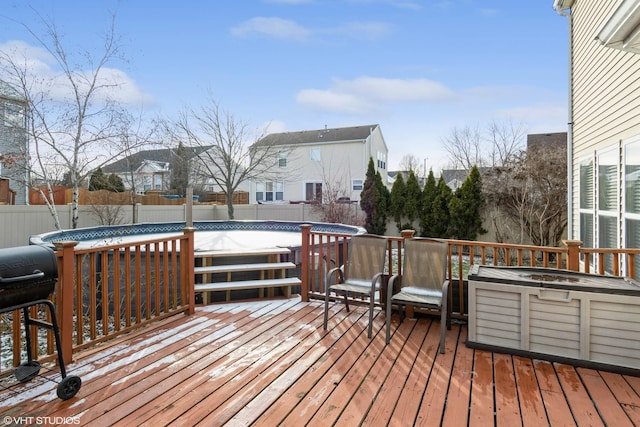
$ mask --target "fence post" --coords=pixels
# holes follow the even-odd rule
[[[574,271],[580,271],[580,248],[583,242],[579,240],[562,240],[562,243],[566,246],[568,250],[567,255],[567,269]]]
[[[310,245],[310,233],[312,225],[310,224],[300,224],[301,232],[301,295],[302,301],[307,302],[309,301],[309,262],[311,254]]]
[[[195,227],[186,227],[182,229],[186,239],[181,240],[180,250],[181,262],[182,280],[185,292],[186,300],[188,307],[186,314],[190,315],[195,313],[195,293],[194,284],[195,280],[194,273],[195,262],[194,257],[194,245]],[[185,247],[182,246],[186,243]]]
[[[58,278],[58,288],[56,305],[57,317],[59,324],[59,328],[62,353],[62,357],[65,364],[71,363],[73,359],[74,297],[74,284],[75,246],[79,243],[74,241],[63,241],[54,243],[56,250],[61,253],[58,264],[59,269]]]

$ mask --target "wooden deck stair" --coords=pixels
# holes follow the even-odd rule
[[[272,297],[274,288],[280,288],[283,295],[288,298],[291,294],[291,286],[302,284],[300,279],[295,277],[286,277],[286,271],[296,267],[294,263],[280,261],[281,256],[289,254],[290,250],[286,248],[267,248],[260,249],[229,251],[195,251],[194,256],[197,264],[194,269],[195,282],[195,292],[202,294],[203,304],[209,304],[211,292],[226,291],[225,301],[231,301],[231,292],[235,290],[258,289],[260,298],[264,297],[264,289],[268,289],[268,296]]]

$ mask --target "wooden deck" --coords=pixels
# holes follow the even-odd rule
[[[303,303],[298,298],[201,306],[193,316],[177,315],[142,330],[79,353],[67,368],[69,374],[80,376],[84,382],[78,394],[68,401],[60,401],[55,394],[56,383],[40,378],[0,393],[0,416],[5,425],[53,422],[86,426],[238,425],[310,425],[487,426],[596,425],[623,426],[640,425],[640,378],[609,373],[471,349],[465,347],[466,326],[455,324],[447,336],[446,355],[438,354],[439,322],[434,318],[406,319],[400,326],[394,316],[394,331],[390,346],[384,346],[384,314],[377,311],[373,340],[366,339],[366,309],[359,306],[347,314],[342,304],[333,305],[327,333],[322,328],[323,305],[319,302]],[[45,376],[60,380],[57,369]]]

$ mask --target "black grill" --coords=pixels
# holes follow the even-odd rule
[[[57,388],[57,394],[59,398],[66,400],[74,396],[81,387],[81,379],[76,376],[67,376],[60,339],[60,334],[56,318],[55,305],[48,298],[54,291],[58,276],[57,259],[55,252],[51,249],[44,246],[33,245],[13,248],[0,249],[0,313],[15,311],[21,311],[24,323],[26,350],[28,360],[14,369],[14,377],[21,383],[30,381],[40,374],[41,364],[33,358],[30,334],[31,326],[45,328],[53,331],[54,335],[60,371],[62,379]],[[31,316],[29,308],[36,305],[41,306],[49,312],[50,322]]]
[[[53,250],[44,246],[33,245],[14,248],[0,249],[0,309],[19,305],[46,298],[53,293],[58,276],[57,261]]]

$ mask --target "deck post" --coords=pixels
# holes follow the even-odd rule
[[[194,250],[194,243],[195,227],[185,227],[182,230],[186,238],[181,241],[181,262],[182,280],[185,292],[182,294],[185,295],[188,308],[185,314],[190,315],[195,313],[195,283],[194,269],[195,265]],[[185,248],[183,245],[186,243]]]
[[[579,240],[562,240],[562,243],[566,246],[568,250],[567,255],[567,269],[574,271],[580,271],[580,248],[583,242]]]
[[[60,343],[62,351],[62,359],[65,364],[71,363],[73,359],[73,336],[74,314],[74,282],[75,246],[79,243],[75,241],[62,241],[53,243],[59,255],[58,262],[58,286],[56,304],[56,317],[59,323]]]
[[[309,274],[311,250],[310,247],[310,234],[312,226],[311,224],[300,224],[301,232],[301,295],[302,301],[307,302],[309,301]]]
[[[415,230],[409,229],[404,229],[406,230],[401,230],[401,234],[402,238],[406,240],[406,239],[413,238],[416,232]]]

